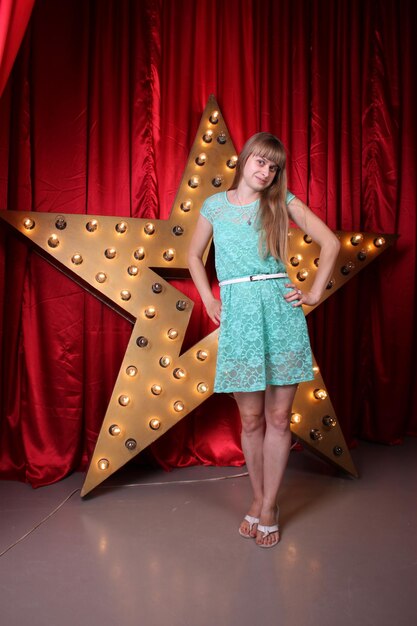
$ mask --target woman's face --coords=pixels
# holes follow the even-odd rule
[[[243,169],[242,178],[249,187],[255,191],[259,192],[270,186],[277,172],[278,168],[277,164],[259,155],[251,154],[248,158]]]

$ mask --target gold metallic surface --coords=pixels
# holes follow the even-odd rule
[[[131,321],[134,326],[101,428],[81,495],[85,495],[159,437],[213,393],[218,331],[213,332],[180,356],[180,352],[194,303],[162,278],[188,276],[187,259],[188,245],[204,198],[230,187],[234,174],[235,150],[215,99],[211,96],[204,112],[180,185],[169,220],[155,220],[101,216],[1,211],[0,217],[37,246],[45,257]],[[313,382],[300,384],[294,402],[291,428],[294,435],[316,454],[352,475],[357,475],[319,370],[315,365],[316,377]],[[395,241],[395,236],[375,233],[338,232],[342,245],[333,277],[323,297],[322,302]],[[291,279],[304,290],[308,290],[316,273],[319,247],[298,229],[290,229],[290,263],[288,270]],[[325,391],[316,398],[315,390]],[[307,314],[315,307],[304,307]]]

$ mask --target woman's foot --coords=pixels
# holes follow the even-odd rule
[[[239,528],[239,534],[246,538],[255,538],[257,533],[257,526],[259,522],[259,518],[252,516],[248,514],[244,518]]]
[[[279,511],[278,507],[273,507],[272,509],[262,510],[259,523],[257,527],[256,540],[256,544],[261,547],[267,548],[272,547],[278,543],[280,539],[280,536],[278,523]]]
[[[246,538],[255,538],[257,535],[257,526],[259,522],[259,516],[261,508],[261,505],[254,501],[251,506],[248,513],[244,518],[241,523],[239,529],[239,534]]]

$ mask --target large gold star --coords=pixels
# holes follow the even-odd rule
[[[81,495],[84,496],[159,437],[213,393],[218,330],[205,337],[184,353],[180,352],[194,303],[164,279],[189,276],[187,265],[187,249],[202,203],[207,196],[230,187],[236,162],[235,150],[215,99],[211,96],[202,117],[169,220],[158,220],[44,213],[2,212],[1,217],[33,243],[38,251],[101,299],[130,319],[134,326],[101,428]],[[315,381],[300,384],[295,398],[291,420],[292,432],[313,452],[353,475],[357,475],[319,369],[315,363]],[[342,244],[335,272],[321,303],[376,257],[394,240],[393,236],[354,232],[338,232]],[[299,229],[290,229],[291,259],[289,269],[290,278],[308,290],[317,268],[319,248]],[[306,315],[315,307],[305,307]]]

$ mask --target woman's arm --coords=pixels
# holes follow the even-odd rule
[[[302,304],[313,306],[319,302],[331,276],[340,248],[340,241],[321,219],[316,216],[300,199],[294,198],[288,205],[288,212],[291,219],[320,246],[319,264],[313,284],[311,288],[307,293],[303,293],[301,297],[295,292],[291,292],[285,297],[289,301],[299,300],[293,306],[299,306]],[[296,289],[295,285],[290,285]]]
[[[221,307],[221,302],[213,296],[202,259],[203,254],[212,235],[213,230],[210,222],[204,217],[200,215],[192,238],[190,244],[188,254],[188,261],[190,273],[196,287],[202,299],[203,303],[210,318],[215,324],[219,325],[220,321]]]

